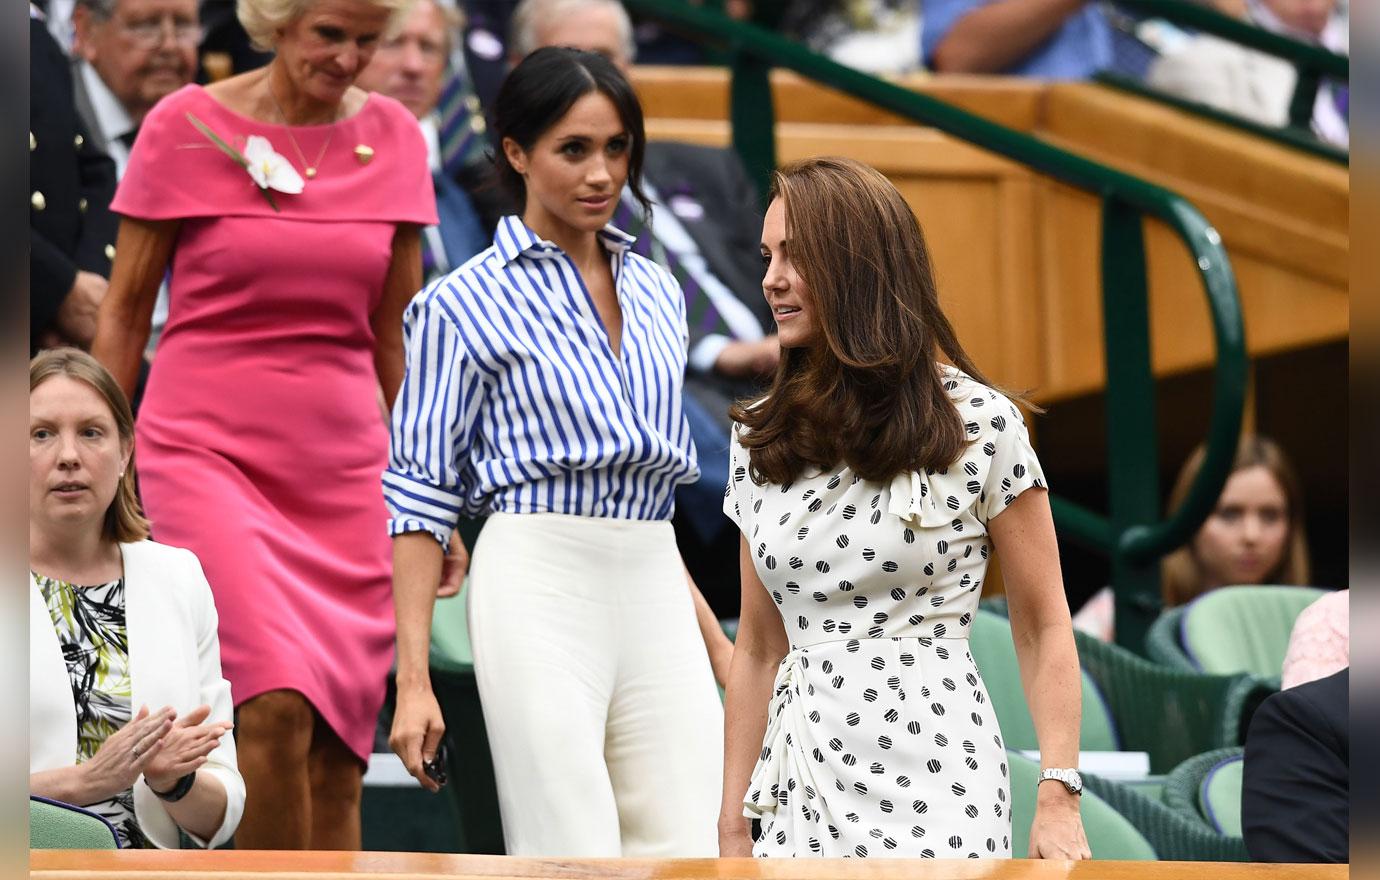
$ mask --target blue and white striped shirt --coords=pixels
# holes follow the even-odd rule
[[[620,357],[615,356],[592,300],[573,262],[554,244],[540,239],[515,216],[501,220],[492,246],[418,294],[404,314],[407,371],[394,408],[389,467],[382,475],[391,535],[426,530],[445,544],[458,519],[492,513],[555,513],[643,520],[668,520],[673,513],[675,487],[698,477],[697,458],[680,402],[688,341],[683,293],[669,271],[629,250],[635,239],[609,225],[598,234],[609,255],[624,322]]]

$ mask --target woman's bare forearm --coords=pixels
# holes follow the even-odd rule
[[[100,309],[92,353],[111,373],[128,396],[133,397],[143,357],[150,333],[152,316],[160,286],[166,271],[180,227],[180,221],[145,221],[126,219],[120,225],[109,287]]]
[[[734,645],[727,637],[720,622],[687,569],[685,575],[692,597],[698,626],[708,654],[716,681],[727,687],[729,668],[734,651]]]
[[[728,677],[725,700],[724,773],[719,827],[721,831],[745,828],[747,821],[743,814],[743,802],[754,766],[761,750],[768,720],[767,715],[779,658],[775,660],[740,649],[734,653]]]
[[[429,667],[430,636],[436,591],[441,578],[443,551],[436,539],[429,532],[410,532],[393,537],[393,571],[394,601],[397,629],[397,682],[400,689],[409,688],[430,690]]]
[[[1065,597],[1054,528],[1046,491],[1032,488],[1022,493],[988,525],[1006,582],[1012,633],[1023,685],[1039,742],[1042,764],[1053,767],[1074,767],[1077,762],[1081,716],[1081,681],[1071,619]]]
[[[76,765],[30,773],[29,794],[79,806],[85,806],[103,799],[92,791],[87,777],[81,765]]]

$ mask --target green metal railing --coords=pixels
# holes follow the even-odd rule
[[[713,44],[732,60],[731,115],[733,142],[763,195],[775,164],[774,113],[769,71],[778,66],[924,125],[935,128],[1098,196],[1102,203],[1102,279],[1107,380],[1109,467],[1109,509],[1106,516],[1063,498],[1051,497],[1056,521],[1066,536],[1110,557],[1115,590],[1118,641],[1141,652],[1145,631],[1160,609],[1158,558],[1186,542],[1210,513],[1230,471],[1240,431],[1247,383],[1247,361],[1242,319],[1233,273],[1218,234],[1194,206],[1170,191],[939,101],[845,67],[764,29],[731,20],[718,13],[671,0],[623,0],[630,9]],[[1208,302],[1217,354],[1206,459],[1183,505],[1166,519],[1160,519],[1153,374],[1151,366],[1147,276],[1142,220],[1146,215],[1161,220],[1181,238],[1195,260]]]
[[[1311,121],[1318,91],[1324,79],[1349,80],[1349,59],[1324,48],[1277,34],[1221,13],[1204,5],[1178,0],[1115,0],[1120,9],[1146,17],[1163,19],[1174,24],[1213,35],[1251,49],[1280,58],[1294,65],[1297,77],[1289,108],[1289,125],[1283,129],[1262,125],[1200,103],[1168,95],[1127,77],[1111,74],[1098,74],[1099,81],[1171,104],[1335,160],[1347,162],[1347,150],[1318,140],[1311,131]]]

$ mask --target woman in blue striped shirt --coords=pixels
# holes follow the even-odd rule
[[[714,856],[723,716],[712,672],[725,673],[732,648],[682,565],[670,522],[675,488],[697,476],[696,456],[680,401],[686,351],[684,296],[668,271],[630,251],[632,238],[608,224],[625,182],[646,208],[639,182],[644,143],[642,112],[628,83],[603,55],[550,47],[529,55],[506,79],[494,107],[499,177],[525,211],[501,220],[491,247],[421,293],[406,312],[407,372],[396,406],[384,490],[392,517],[398,635],[398,701],[391,741],[412,774],[434,791],[424,765],[434,757],[444,725],[428,679],[428,643],[433,595],[452,589],[468,562],[454,531],[458,517],[488,517],[469,567],[469,619],[478,683],[493,756],[508,853],[527,856]]]

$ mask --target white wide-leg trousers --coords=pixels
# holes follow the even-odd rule
[[[487,520],[472,555],[468,589],[469,624],[478,684],[494,764],[507,852],[511,855],[567,857],[712,857],[717,855],[717,819],[721,793],[723,712],[670,523],[544,514],[495,514]]]

